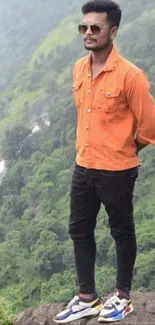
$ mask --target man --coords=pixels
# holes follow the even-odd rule
[[[56,323],[67,323],[88,316],[99,315],[99,322],[108,322],[121,320],[134,310],[130,296],[133,270],[136,254],[136,241],[133,217],[133,207],[132,200],[135,181],[138,175],[138,167],[141,163],[136,153],[150,143],[155,145],[155,107],[153,99],[150,94],[148,81],[143,71],[119,55],[113,41],[117,34],[121,18],[121,10],[118,4],[109,0],[95,0],[87,2],[82,8],[83,21],[79,26],[79,32],[83,34],[85,48],[90,51],[89,55],[79,60],[75,65],[73,73],[74,79],[74,91],[78,117],[76,147],[77,151],[76,164],[73,175],[71,193],[71,209],[69,231],[74,244],[75,257],[79,287],[79,294],[73,298],[64,311],[55,317]],[[97,216],[102,202],[108,215],[111,234],[116,243],[117,271],[116,288],[103,306],[96,292],[94,277],[95,258],[96,248],[94,236],[94,232]]]

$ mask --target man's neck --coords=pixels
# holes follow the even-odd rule
[[[94,51],[94,53],[92,50],[92,57],[91,64],[94,65],[99,66],[103,66],[105,63],[113,47],[113,44],[109,44],[111,45],[109,46],[105,49],[97,52],[98,51]]]

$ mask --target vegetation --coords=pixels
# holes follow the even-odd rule
[[[9,87],[0,97],[1,139],[1,150],[7,166],[7,172],[0,186],[0,294],[2,301],[6,302],[9,307],[1,318],[6,320],[1,325],[9,325],[10,315],[27,307],[47,302],[69,300],[76,291],[77,287],[72,243],[68,235],[69,198],[71,177],[75,159],[74,142],[75,138],[76,112],[71,91],[72,85],[71,73],[74,62],[84,54],[82,42],[76,31],[76,25],[79,18],[74,15],[66,18],[51,32],[42,43],[42,35],[39,40],[40,44],[25,67],[15,76]],[[134,201],[135,207],[135,217],[138,247],[138,254],[134,273],[133,290],[155,291],[155,236],[154,232],[155,222],[155,168],[154,147],[147,147],[141,154],[143,165],[136,185]],[[124,10],[124,19],[117,42],[120,51],[147,72],[151,81],[153,92],[155,96],[155,81],[154,77],[155,65],[154,51],[155,47],[155,40],[153,35],[155,14],[153,8],[153,0],[148,0],[143,8],[143,0],[138,0],[133,8],[126,6],[125,0],[119,0]],[[114,244],[110,236],[107,217],[103,208],[100,213],[96,232],[97,248],[96,282],[98,291],[101,295],[109,293],[115,287],[115,271],[116,265]],[[38,133],[32,134],[31,129],[36,122],[40,125],[41,129]],[[45,126],[44,117],[48,117],[51,126]],[[63,28],[63,40],[57,44],[56,40],[61,39]],[[134,14],[131,20],[132,10]]]
[[[30,59],[32,54],[39,45],[43,42],[45,38],[52,29],[56,27],[59,23],[73,8],[76,4],[76,9],[82,2],[82,0],[77,1],[75,0],[65,0],[65,6],[63,0],[55,1],[57,0],[38,0],[28,1],[20,0],[20,7],[18,0],[13,0],[9,1],[1,0],[0,5],[0,27],[1,33],[0,40],[1,44],[0,61],[4,63],[0,67],[0,89],[4,89],[14,77],[15,73]]]
[[[5,298],[0,297],[0,325],[12,325],[12,320],[14,316],[12,313],[10,304],[9,303],[9,302],[4,299]]]

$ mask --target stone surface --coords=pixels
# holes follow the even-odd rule
[[[121,325],[155,325],[155,293],[132,293],[132,301],[136,310],[132,314],[128,316],[123,320],[118,323]],[[17,315],[13,325],[54,325],[53,317],[59,312],[65,308],[65,304],[49,304],[43,305],[37,308],[32,308],[28,309]],[[98,325],[97,318],[90,319],[84,319],[74,322],[69,324],[76,325]]]

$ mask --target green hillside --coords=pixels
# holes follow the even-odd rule
[[[85,53],[81,39],[77,32],[77,25],[80,18],[80,12],[75,15],[68,15],[48,34],[40,45],[36,48],[27,64],[18,73],[0,99],[0,137],[3,141],[1,150],[7,164],[7,172],[0,187],[0,288],[0,295],[5,304],[9,302],[11,313],[16,312],[30,306],[53,301],[65,301],[71,298],[76,291],[75,269],[72,244],[68,236],[69,197],[71,176],[73,168],[75,156],[74,142],[75,138],[76,112],[73,101],[72,86],[72,68],[76,60]],[[154,147],[148,147],[140,155],[143,162],[135,192],[135,214],[138,248],[138,255],[134,275],[133,290],[144,291],[155,291],[155,205],[154,201],[155,193],[155,168]],[[124,13],[124,17],[117,41],[120,52],[146,71],[152,84],[153,93],[155,96],[155,80],[154,76],[155,68],[155,47],[154,28],[155,16],[153,0],[149,0],[144,4],[143,0],[138,0],[134,6],[129,6],[125,0],[120,0]],[[106,214],[103,209],[99,216],[96,234],[97,246],[97,287],[100,294],[106,294],[113,290],[115,281],[115,255],[114,244],[110,236]],[[35,134],[31,134],[32,125],[37,122],[41,125],[41,131]],[[43,114],[47,116],[50,121],[50,126],[46,126],[42,119]]]
[[[29,60],[36,47],[40,45],[51,30],[58,25],[61,20],[73,9],[75,4],[77,8],[82,2],[82,0],[77,1],[75,0],[58,0],[60,1],[52,0],[20,0],[20,2],[17,0],[1,0],[0,3],[0,45],[1,43],[0,60],[1,64],[0,69],[0,89],[4,89],[12,79],[17,71]]]
[[[34,53],[31,59],[29,64],[33,66],[34,66],[35,61],[39,61],[40,59],[40,55],[44,55],[45,58],[47,58],[49,53],[57,48],[58,44],[60,46],[65,46],[71,43],[74,39],[77,33],[78,32],[76,27],[77,27],[78,20],[77,15],[73,15],[64,19],[56,29],[48,34],[48,36],[40,46]]]
[[[80,41],[77,32],[77,26],[78,20],[77,16],[69,16],[62,21],[60,25],[50,32],[45,40],[33,54],[31,59],[25,67],[25,68],[20,71],[14,79],[11,85],[0,97],[0,114],[1,118],[0,123],[0,135],[3,136],[5,130],[8,125],[13,123],[18,120],[22,120],[26,114],[27,108],[33,115],[34,104],[44,99],[52,97],[53,93],[51,92],[59,91],[57,81],[62,79],[65,82],[64,76],[67,76],[67,71],[69,71],[69,79],[71,76],[71,71],[74,60],[78,54],[79,43]]]

